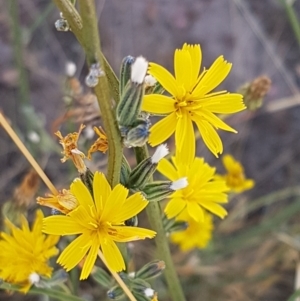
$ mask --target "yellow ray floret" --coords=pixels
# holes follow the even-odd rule
[[[187,222],[188,226],[184,231],[179,231],[171,234],[170,238],[172,242],[178,244],[182,251],[188,251],[197,248],[204,249],[212,238],[213,224],[213,219],[211,213],[204,212],[204,216],[203,221],[197,221],[192,218],[188,215],[186,211],[185,211],[177,217],[179,219]]]
[[[215,179],[215,168],[210,167],[207,163],[205,163],[203,158],[195,158],[190,165],[184,161],[180,161],[179,157],[172,157],[173,165],[168,160],[164,159],[161,160],[158,165],[158,170],[166,177],[172,181],[183,177],[187,177],[188,185],[186,188],[177,191],[170,196],[170,200],[165,208],[165,212],[168,218],[178,217],[180,213],[185,212],[193,219],[198,222],[204,222],[204,215],[207,210],[223,219],[227,214],[227,212],[220,204],[227,203],[228,197],[226,193],[229,189],[226,184],[225,180],[221,179]]]
[[[9,283],[20,285],[20,291],[26,293],[30,288],[33,283],[31,279],[38,278],[41,276],[50,278],[52,273],[52,268],[47,263],[49,258],[58,254],[58,249],[54,246],[58,243],[59,236],[48,235],[48,236],[42,233],[42,226],[43,214],[41,210],[36,211],[36,218],[32,229],[30,229],[27,220],[23,215],[22,220],[22,225],[20,229],[15,226],[9,221],[7,219],[5,222],[11,233],[10,234],[2,232],[0,234],[0,278]],[[36,277],[31,276],[36,275]]]
[[[246,190],[248,190],[254,187],[255,183],[253,179],[247,179],[245,175],[244,169],[241,163],[235,160],[233,156],[232,156],[228,154],[223,156],[222,161],[225,168],[227,172],[225,175],[217,175],[217,178],[225,180],[227,185],[231,190],[231,191],[236,193],[240,193]]]
[[[174,60],[174,66],[175,74],[174,76],[161,66],[154,63],[150,63],[149,68],[149,72],[163,87],[171,95],[169,96],[154,94],[146,95],[143,101],[142,110],[146,111],[152,114],[163,115],[167,116],[151,127],[150,133],[149,142],[153,147],[163,142],[176,132],[175,138],[177,151],[187,162],[191,162],[195,155],[195,139],[193,125],[194,122],[198,128],[204,142],[213,154],[217,156],[223,152],[223,147],[222,142],[216,130],[219,129],[236,133],[236,131],[225,123],[218,117],[214,114],[232,114],[246,109],[242,99],[242,95],[225,91],[214,93],[212,92],[218,85],[222,83],[229,73],[232,65],[225,60],[222,56],[218,57],[209,69],[200,73],[202,57],[200,45],[192,45],[184,44],[182,48],[175,51]]]
[[[80,278],[81,280],[87,278],[91,272],[96,260],[99,247],[101,249],[109,267],[114,271],[118,272],[125,269],[125,264],[121,254],[115,242],[125,242],[155,237],[156,232],[142,228],[125,226],[124,222],[132,217],[136,215],[146,207],[148,203],[139,192],[128,197],[128,189],[118,183],[112,190],[103,173],[96,172],[94,175],[93,186],[93,196],[81,180],[77,179],[73,182],[70,189],[72,193],[78,201],[79,205],[76,209],[63,216],[52,216],[44,219],[43,230],[46,233],[60,235],[71,235],[80,234],[77,238],[71,242],[61,254],[57,262],[60,264],[68,271],[72,269],[86,256]]]

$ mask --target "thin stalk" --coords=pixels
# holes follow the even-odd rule
[[[58,193],[57,189],[55,187],[46,175],[40,166],[36,161],[31,154],[17,135],[6,120],[0,111],[0,123],[4,129],[11,138],[16,145],[20,150],[38,174],[53,195],[57,195]]]
[[[158,254],[159,258],[165,262],[166,266],[164,273],[168,286],[172,301],[185,301],[185,297],[174,265],[169,246],[165,231],[163,226],[162,219],[162,215],[160,206],[158,202],[150,202],[146,208],[146,212],[151,226],[157,233],[155,237],[155,241]],[[139,148],[135,148],[136,158],[138,163],[145,159],[149,157],[148,150],[146,146]]]
[[[281,2],[283,5],[286,11],[290,24],[291,25],[295,35],[298,45],[299,49],[300,47],[300,26],[299,21],[296,14],[294,9],[292,5],[292,3],[287,3],[289,2],[286,0],[281,0]],[[289,1],[290,2],[292,1]]]
[[[119,274],[111,270],[107,263],[103,254],[99,249],[98,254],[99,258],[100,258],[112,275],[123,290],[127,296],[130,300],[131,301],[137,301],[136,299],[131,292],[119,275]]]
[[[19,21],[19,9],[18,5],[19,1],[17,0],[10,0],[9,3],[9,11],[11,20],[12,36],[15,62],[19,73],[19,94],[20,100],[22,104],[28,104],[30,101],[30,91],[29,87],[28,78],[23,62],[22,45],[22,38],[21,27]]]

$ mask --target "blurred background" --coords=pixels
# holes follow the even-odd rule
[[[245,111],[228,118],[227,122],[239,131],[237,135],[221,132],[225,153],[230,153],[244,165],[246,175],[256,181],[256,185],[252,190],[232,197],[228,205],[229,215],[224,221],[217,220],[213,240],[207,249],[184,253],[174,246],[173,253],[188,300],[275,301],[288,300],[293,294],[300,264],[299,258],[300,244],[300,187],[300,98],[298,93],[300,81],[300,1],[269,0],[97,0],[102,49],[117,75],[122,58],[127,55],[141,55],[166,67],[172,71],[174,49],[181,47],[183,43],[200,43],[203,51],[203,66],[208,67],[220,54],[233,64],[232,71],[220,88],[235,92],[243,85],[262,75],[268,76],[273,83],[260,109],[253,112]],[[58,32],[53,25],[59,17],[59,12],[51,1],[39,0],[23,1],[0,1],[0,109],[54,183],[59,188],[67,187],[76,173],[71,163],[60,164],[60,148],[52,132],[60,129],[64,134],[77,130],[81,121],[90,126],[99,124],[99,113],[88,88],[84,86],[82,91],[73,99],[69,96],[70,84],[66,82],[66,64],[71,61],[77,66],[75,75],[82,84],[88,72],[83,51],[71,32]],[[4,131],[0,127],[0,205],[17,196],[22,180],[30,170],[29,164]],[[80,286],[80,294],[88,296],[86,300],[105,300],[105,291],[95,293],[95,283],[87,281]],[[34,179],[27,195],[21,193],[21,198],[26,196],[28,204],[34,204],[35,197],[48,191]],[[198,155],[203,157],[220,172],[224,172],[221,162],[208,152],[199,140],[198,145]],[[153,257],[153,248],[138,243],[134,251],[137,261],[145,262]],[[36,297],[16,295],[9,297],[0,292],[0,300],[41,300]],[[105,170],[106,155],[97,155],[91,168]],[[159,290],[159,300],[169,300],[163,285]],[[84,143],[90,139],[90,133],[87,129],[83,136]]]

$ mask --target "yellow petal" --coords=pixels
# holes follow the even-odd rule
[[[184,87],[186,91],[187,90],[191,87],[192,81],[192,64],[191,57],[188,51],[183,49],[177,49],[175,50],[174,59],[174,66],[175,76],[177,84],[180,87]]]
[[[126,200],[121,208],[116,212],[114,217],[111,221],[111,223],[119,224],[132,217],[136,215],[140,212],[147,206],[149,202],[145,199],[144,198],[141,193],[136,193],[134,194],[128,198]]]
[[[243,97],[241,94],[233,93],[225,93],[227,94],[223,94],[212,96],[210,97],[209,93],[205,98],[198,102],[196,100],[195,104],[195,108],[200,105],[203,108],[208,110],[214,113],[223,114],[230,114],[242,111],[243,110],[247,108],[243,102]]]
[[[99,244],[92,243],[91,247],[88,254],[86,258],[81,272],[80,279],[81,280],[87,279],[91,272],[95,264],[95,262],[97,258],[97,254],[100,246],[99,245]]]
[[[144,239],[147,238],[153,238],[156,234],[156,232],[148,229],[138,227],[120,226],[111,226],[110,229],[112,229],[111,233],[113,233],[114,234],[110,236],[112,240],[116,241],[117,242],[126,242]]]
[[[42,211],[42,209],[41,211],[40,209],[36,211],[36,217],[34,223],[32,227],[32,233],[34,233],[34,235],[39,235],[39,233],[41,233],[42,226],[43,222],[44,215]]]
[[[111,239],[102,237],[101,242],[101,248],[108,265],[113,271],[118,272],[125,270],[125,264],[122,256],[120,251],[116,245]]]
[[[87,188],[80,179],[79,180],[78,178],[74,180],[70,187],[71,192],[76,198],[80,204],[80,205],[84,206],[87,211],[90,211],[90,208],[94,208],[94,203],[91,195],[88,189]]]
[[[207,202],[201,201],[199,204],[207,210],[223,219],[228,213],[227,212],[223,207],[216,203],[211,202]]]
[[[198,203],[194,202],[187,202],[187,211],[190,217],[191,216],[195,221],[199,222],[203,222],[204,220],[204,215],[203,210],[199,205]]]
[[[214,89],[226,78],[230,71],[232,66],[232,64],[225,61],[223,56],[219,56],[212,65],[207,71],[201,79],[198,84],[195,88],[193,92],[193,97],[195,98],[202,97],[206,94],[210,92]]]
[[[189,185],[194,187],[195,184],[195,188],[201,188],[209,181],[214,177],[215,170],[216,169],[211,167],[206,163],[205,163],[203,158],[195,158],[195,159],[191,167],[188,172]],[[199,183],[204,183],[200,186]]]
[[[167,216],[169,219],[177,216],[186,206],[186,202],[181,198],[171,198],[166,207],[164,211]]]
[[[191,67],[191,84],[192,84],[189,89],[189,90],[193,88],[197,81],[197,79],[199,75],[201,64],[202,58],[202,54],[201,49],[199,44],[194,45],[190,45],[185,43],[183,46],[183,49],[188,51],[190,55],[192,64]]]
[[[185,125],[181,124],[186,128],[184,135],[180,138],[176,136],[176,145],[177,147],[177,139],[182,139],[182,144],[180,148],[176,147],[176,158],[180,161],[178,162],[183,162],[187,165],[191,164],[193,161],[195,157],[195,137],[193,125],[192,121],[188,118],[185,118]],[[176,132],[177,134],[177,129]]]
[[[227,154],[222,157],[222,161],[225,168],[228,172],[233,171],[231,170],[235,169],[236,164],[237,160],[236,162],[235,160],[231,155]],[[243,171],[243,169],[241,169],[237,170],[238,173],[242,173]]]
[[[82,234],[70,243],[64,250],[59,257],[57,261],[60,265],[61,265],[68,271],[75,267],[83,258],[84,257],[91,246],[92,243],[91,236],[87,234]]]
[[[43,223],[43,232],[48,234],[59,235],[63,236],[66,235],[73,235],[81,233],[83,229],[81,225],[80,225],[69,217],[70,216],[55,215],[57,216],[51,216],[44,218]]]
[[[158,122],[153,126],[152,126],[150,130],[149,143],[151,146],[155,146],[162,143],[168,139],[174,132],[175,131],[177,122],[176,113],[171,113],[171,114],[164,118]]]
[[[176,81],[172,74],[163,67],[157,64],[153,63],[149,63],[149,68],[148,72],[162,85],[164,89],[172,95],[174,96],[178,94],[178,90]]]
[[[101,215],[100,221],[106,221],[110,222],[115,219],[114,218],[117,213],[117,208],[119,208],[120,209],[125,201],[128,194],[128,189],[123,186],[124,185],[119,184],[115,186],[105,204],[105,206]]]
[[[111,188],[104,174],[97,171],[96,171],[94,175],[93,185],[93,189],[94,199],[97,210],[98,213],[104,209],[105,203],[109,196],[111,192]]]
[[[229,126],[219,118],[212,113],[207,110],[201,109],[203,110],[196,111],[195,113],[206,120],[212,125],[216,128],[235,133],[237,133],[237,131]]]
[[[208,122],[204,120],[200,117],[195,114],[193,117],[193,119],[196,123],[202,138],[204,142],[208,148],[216,157],[223,152],[223,145],[221,140],[215,129]]]
[[[88,213],[84,206],[81,205],[79,206],[68,214],[68,216],[78,224],[83,230],[95,230],[95,226],[92,224],[95,224],[96,217],[95,216],[91,214],[91,210],[90,209]]]
[[[188,120],[188,114],[184,112],[178,117],[177,122],[175,135],[176,149],[178,149],[178,151],[181,151],[182,146],[184,142],[185,135],[186,135]]]
[[[149,95],[145,95],[143,99],[142,108],[142,110],[148,112],[152,114],[168,114],[175,111],[175,100],[171,98],[164,95],[156,94],[151,94]]]
[[[175,168],[167,159],[163,158],[163,159],[159,161],[157,168],[157,170],[167,178],[172,181],[174,181],[178,179],[179,177],[176,169]]]

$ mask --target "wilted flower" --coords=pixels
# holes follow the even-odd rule
[[[108,140],[106,135],[102,127],[97,128],[97,127],[92,128],[94,129],[95,133],[99,136],[92,146],[90,148],[88,151],[88,155],[87,156],[90,161],[91,158],[91,154],[97,151],[104,153],[108,150]]]
[[[63,189],[59,194],[55,195],[50,195],[47,197],[38,197],[37,199],[37,203],[43,206],[45,206],[59,211],[65,214],[75,209],[79,204],[77,200],[70,190]]]
[[[61,139],[59,141],[63,148],[62,154],[64,154],[64,157],[60,160],[65,163],[68,159],[72,160],[79,173],[82,174],[86,172],[86,168],[85,164],[83,160],[85,156],[82,152],[78,150],[77,145],[80,133],[81,133],[85,126],[81,125],[78,132],[70,133],[67,136],[63,137],[60,131],[58,131],[54,134]]]

